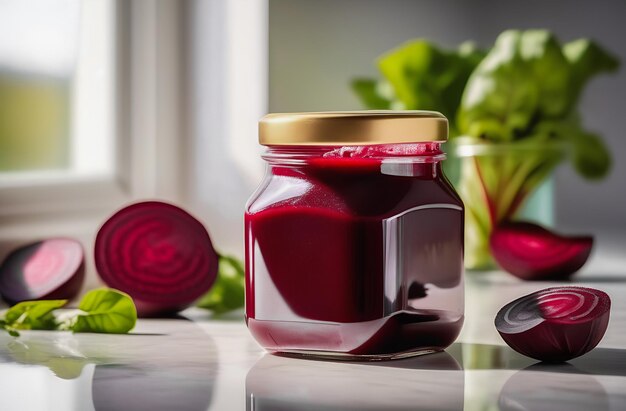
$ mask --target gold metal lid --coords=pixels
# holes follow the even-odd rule
[[[278,113],[265,115],[259,122],[259,142],[263,145],[335,145],[339,146],[348,145],[371,145],[380,144],[446,141],[448,136],[448,122],[445,116],[437,112],[429,111],[390,111],[355,111],[333,112],[289,113]]]

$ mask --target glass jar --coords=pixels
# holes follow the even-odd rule
[[[246,257],[246,322],[253,336],[263,347],[272,352],[352,359],[380,359],[404,357],[442,350],[454,341],[462,327],[464,303],[463,282],[463,203],[442,172],[441,162],[446,158],[440,147],[447,137],[447,119],[438,113],[413,111],[270,114],[260,121],[259,142],[269,148],[263,156],[268,164],[266,176],[247,204],[245,216]]]

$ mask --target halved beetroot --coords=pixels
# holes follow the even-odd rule
[[[207,231],[199,221],[180,208],[163,202],[150,201],[133,204],[120,210],[107,220],[97,234],[95,245],[95,262],[99,275],[106,284],[129,294],[134,298],[139,316],[150,316],[168,314],[184,309],[209,290],[216,278],[218,265],[218,257]]]
[[[589,236],[579,236],[567,237],[553,233],[538,225],[526,222],[507,222],[496,227],[492,233],[490,240],[491,250],[494,258],[501,267],[508,272],[524,280],[557,280],[566,278],[582,267],[589,257],[593,243],[593,238]]]
[[[0,293],[3,299],[11,305],[22,301],[44,299],[71,299],[77,295],[84,281],[84,254],[82,246],[78,241],[68,238],[51,238],[21,247],[11,252],[6,258],[0,267]]]
[[[519,353],[542,361],[555,362],[567,361],[584,354],[593,349],[603,337],[608,325],[611,301],[608,295],[602,291],[596,289],[580,287],[552,287],[529,294],[506,305],[498,312],[495,321],[496,328],[506,343]]]

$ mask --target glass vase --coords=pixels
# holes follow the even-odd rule
[[[465,204],[465,268],[472,270],[485,270],[496,268],[490,252],[489,241],[492,230],[499,222],[520,218],[551,226],[553,209],[551,176],[554,170],[564,158],[564,150],[562,145],[548,141],[540,144],[521,141],[506,143],[495,143],[473,138],[461,137],[454,143],[454,151],[459,165],[459,174],[455,185]]]

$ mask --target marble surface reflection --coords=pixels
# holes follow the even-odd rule
[[[498,400],[499,409],[503,411],[541,410],[545,411],[567,409],[573,411],[585,411],[589,410],[600,411],[606,411],[610,409],[607,393],[603,386],[594,376],[576,372],[564,374],[553,372],[533,371],[534,365],[524,370],[517,372],[508,378],[501,390]]]
[[[286,358],[268,354],[255,364],[247,375],[246,382],[247,411],[303,411],[326,410],[351,411],[362,410],[463,410],[464,398],[464,377],[461,367],[454,358],[445,352],[410,359],[374,364],[361,364],[338,362],[327,362]]]
[[[142,320],[136,334],[125,336],[44,332],[24,332],[19,339],[0,335],[0,409],[5,410],[270,410],[342,410],[442,410],[487,411],[496,410],[625,410],[626,404],[626,349],[598,348],[584,356],[563,364],[542,364],[523,356],[504,345],[456,342],[445,352],[396,361],[367,363],[317,361],[277,356],[264,353],[251,339],[242,321],[216,321],[199,312],[192,320]]]
[[[56,409],[75,410],[207,410],[210,406],[217,369],[217,350],[211,338],[197,325],[190,321],[182,319],[143,321],[139,330],[131,335],[72,334],[67,332],[22,332],[18,339],[5,335],[0,338],[2,363],[0,367],[0,385],[11,394],[0,396],[0,409],[41,410]]]
[[[541,363],[523,356],[506,346],[480,344],[458,343],[451,348],[464,353],[463,362],[466,375],[465,410],[538,411],[569,410],[573,411],[594,410],[626,410],[626,350],[597,348],[586,355],[566,363],[556,364]]]
[[[531,410],[543,411],[560,410],[626,410],[626,350],[606,349],[599,348],[585,356],[562,364],[544,364],[525,357],[505,346],[484,344],[456,343],[445,352],[391,362],[363,363],[326,362],[286,358],[267,354],[253,366],[246,378],[246,409],[250,411],[281,410],[311,411],[322,410],[491,410],[514,411]]]

